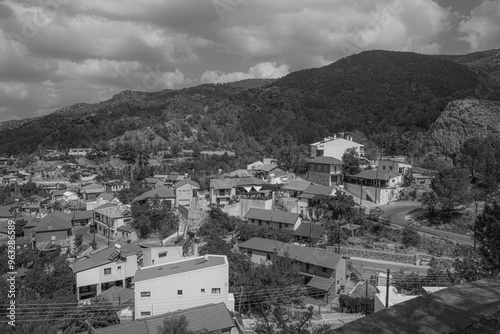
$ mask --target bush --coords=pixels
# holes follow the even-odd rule
[[[420,236],[417,231],[408,227],[405,227],[401,232],[401,242],[407,247],[412,247],[410,246],[417,247],[420,243]]]
[[[339,295],[339,306],[342,313],[346,307],[347,313],[364,313],[368,305],[368,314],[372,314],[374,311],[374,298],[363,298],[359,297],[353,298],[347,295]]]

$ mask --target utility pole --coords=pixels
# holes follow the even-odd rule
[[[377,165],[376,177],[375,182],[375,204],[377,204],[378,188],[377,183],[378,185],[378,180],[379,166]]]
[[[338,225],[338,254],[341,254],[340,249],[341,233],[340,219],[339,218]]]
[[[387,269],[386,287],[386,306],[384,307],[388,308],[389,306],[389,290],[390,278],[389,280],[390,274],[390,269]]]
[[[368,316],[368,279],[366,279],[365,282],[366,287],[365,298],[365,315]]]
[[[473,236],[474,250],[476,250],[476,223],[474,220],[474,233],[473,231],[474,235]],[[477,219],[478,204],[476,200],[475,205],[475,218]]]
[[[360,187],[361,187],[360,190],[360,206],[362,205],[363,191],[363,185],[361,182]]]
[[[244,288],[244,286],[242,286],[241,289],[241,291],[239,303],[239,312],[241,316],[241,305],[242,299]]]

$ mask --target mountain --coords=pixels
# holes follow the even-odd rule
[[[435,151],[445,156],[452,157],[458,153],[462,144],[467,140],[474,137],[484,138],[490,135],[495,135],[500,137],[500,102],[472,99],[454,101],[449,103],[446,108],[436,121],[432,125],[429,132],[431,140],[434,144]]]
[[[0,155],[31,153],[43,148],[89,147],[98,143],[113,145],[128,143],[142,150],[163,150],[175,144],[182,148],[233,149],[241,156],[270,155],[282,147],[293,144],[307,144],[338,131],[361,131],[372,141],[385,148],[385,154],[406,154],[410,145],[402,137],[411,141],[415,134],[426,132],[450,101],[483,96],[499,100],[497,87],[485,71],[471,69],[462,58],[451,59],[405,52],[377,51],[365,51],[320,68],[298,71],[276,80],[249,80],[225,84],[205,84],[185,89],[150,92],[124,91],[103,102],[92,104],[77,104],[64,108],[46,116],[0,125]]]

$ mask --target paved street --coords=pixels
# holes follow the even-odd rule
[[[418,202],[395,202],[380,207],[385,213],[390,216],[391,222],[404,227],[407,223],[405,216],[411,211],[418,208],[421,208],[421,204]],[[435,229],[428,227],[422,226],[419,231],[429,234],[452,240],[460,243],[472,245],[473,241],[471,240],[470,236],[458,234],[451,232],[444,231]]]

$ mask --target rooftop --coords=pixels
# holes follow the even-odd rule
[[[311,186],[311,182],[307,181],[297,180],[293,180],[283,185],[282,188],[283,190],[300,191],[304,191],[310,184]]]
[[[170,198],[175,198],[175,193],[174,189],[166,187],[160,187],[148,191],[137,197],[133,199],[134,203],[136,201],[140,201],[149,199],[153,199],[157,197],[161,199]]]
[[[483,327],[482,331],[469,331],[485,317],[499,316],[500,308],[500,277],[493,277],[455,286],[409,300],[380,311],[371,315],[349,323],[331,332],[340,333],[357,334],[366,333],[366,329],[370,327],[370,333],[377,334],[401,334],[424,333],[456,334],[469,333],[497,333],[498,327],[487,330]]]
[[[337,264],[342,257],[341,255],[335,254],[329,252],[324,249],[316,248],[305,247],[292,244],[287,244],[279,251],[278,255],[283,257],[287,254],[289,258],[298,261],[332,269],[336,268]]]
[[[322,157],[318,157],[310,159],[307,160],[308,163],[322,164],[335,165],[342,165],[344,162],[340,160],[333,157],[321,156]]]
[[[95,329],[95,333],[100,334],[160,334],[157,328],[162,325],[165,318],[185,316],[188,323],[188,330],[195,332],[212,333],[221,333],[222,330],[227,330],[234,327],[234,323],[224,303],[209,304],[151,317],[141,319],[121,324]]]
[[[54,212],[41,219],[40,222],[30,231],[36,232],[40,232],[56,230],[64,230],[71,229],[72,227],[71,219],[71,215],[66,214],[61,212]]]
[[[316,239],[320,237],[324,233],[325,229],[325,227],[321,225],[304,222],[302,222],[299,226],[293,233],[293,235],[297,236],[306,237],[311,237]]]
[[[76,273],[87,270],[104,265],[110,263],[115,262],[116,258],[114,260],[110,260],[110,258],[113,259],[112,255],[117,251],[114,245],[105,248],[93,254],[88,258],[74,262],[72,265],[73,273]],[[138,254],[142,253],[142,249],[139,246],[131,244],[121,244],[121,256],[126,257],[134,254]]]
[[[226,189],[233,188],[238,186],[251,185],[261,185],[265,183],[266,182],[260,179],[254,178],[249,177],[251,178],[234,178],[214,179],[210,179],[210,188],[219,189]]]
[[[198,183],[190,179],[186,178],[176,183],[174,187],[177,188],[178,188],[184,185],[189,184],[199,189],[200,187]]]
[[[107,206],[106,204],[94,209],[95,212],[103,215],[110,218],[119,218],[129,216],[131,215],[130,211],[130,207],[126,205],[122,205],[114,204],[111,206]],[[107,203],[110,204],[112,203]]]
[[[394,172],[390,172],[390,173],[374,170],[364,170],[360,173],[355,175],[348,176],[351,178],[358,178],[374,180],[377,179],[386,181],[396,177],[400,176],[400,174]]]
[[[285,243],[275,240],[255,237],[244,242],[238,245],[239,248],[243,248],[248,249],[261,251],[269,253],[279,252],[283,247]]]
[[[320,195],[324,195],[329,196],[335,193],[335,187],[331,187],[322,185],[318,185],[310,184],[303,192],[307,194]]]
[[[250,208],[244,218],[251,219],[255,219],[268,221],[272,221],[280,223],[294,224],[300,216],[298,213],[292,213],[281,211]]]
[[[116,286],[114,286],[102,292],[101,296],[110,301],[113,306],[124,305],[123,307],[134,303],[134,290]]]
[[[91,210],[87,211],[75,211],[74,213],[73,220],[91,219],[92,219],[93,215],[93,211],[89,211]]]
[[[204,256],[177,261],[155,266],[143,268],[137,271],[133,281],[135,283],[147,280],[156,279],[162,277],[170,276],[189,272],[202,269],[224,265],[228,263],[226,256],[218,255],[208,255],[208,259],[206,262]]]

